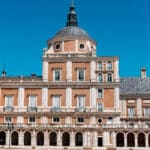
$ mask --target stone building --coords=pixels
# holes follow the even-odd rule
[[[96,56],[96,43],[83,28],[78,27],[78,23],[74,5],[71,4],[67,20],[66,27],[57,32],[55,36],[48,40],[47,49],[44,48],[42,60],[43,66],[42,77],[34,75],[34,74],[28,77],[11,77],[7,76],[4,70],[0,79],[0,148],[3,149],[7,148],[22,149],[60,149],[70,149],[74,150],[83,149],[89,149],[93,150],[100,149],[104,150],[109,149],[116,149],[121,150],[133,149],[137,150],[150,149],[150,78],[146,77],[146,69],[141,69],[141,78],[119,78],[119,62],[118,57],[102,57]]]

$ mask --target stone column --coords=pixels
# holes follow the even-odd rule
[[[114,106],[117,112],[118,111],[119,111],[120,107],[119,103],[120,105],[119,92],[119,87],[115,87],[114,93],[115,91],[114,96],[115,100],[114,103],[115,101],[115,106]]]
[[[142,117],[142,102],[141,98],[137,98],[137,113],[138,117]]]
[[[87,145],[88,147],[92,147],[91,143],[92,145],[92,143],[90,130],[89,132],[88,130],[87,135]]]
[[[19,134],[19,146],[23,146],[24,144],[24,135],[22,131],[20,131]]]
[[[86,147],[88,146],[88,133],[85,131],[83,134],[83,146]]]
[[[122,101],[122,115],[125,116],[127,115],[126,104],[126,100],[124,99],[120,101]]]
[[[93,146],[96,147],[98,146],[97,140],[98,142],[97,138],[98,139],[97,131],[94,131],[93,136],[94,136],[93,139]]]
[[[96,105],[97,91],[97,89],[93,87],[90,89],[90,108],[95,109],[97,108]]]
[[[71,131],[70,138],[70,146],[74,147],[75,145],[75,136],[73,131]]]
[[[96,68],[96,61],[92,60],[90,63],[90,76],[91,82],[96,82],[96,72],[95,74]]]
[[[135,135],[135,147],[138,147],[138,142],[137,135]]]
[[[11,145],[11,134],[10,130],[7,130],[6,135],[6,144],[9,148],[9,145]]]
[[[36,133],[34,129],[31,135],[31,137],[32,147],[36,147]]]
[[[112,146],[115,147],[116,147],[116,135],[114,131],[112,133],[112,138],[111,136],[112,140]]]
[[[43,88],[42,89],[42,106],[43,108],[48,106],[48,89],[49,88],[45,87]]]
[[[72,81],[72,63],[69,59],[66,63],[66,77],[67,81],[70,81],[68,82]]]
[[[127,147],[127,134],[124,134],[124,147]]]
[[[114,72],[115,70],[114,75],[115,82],[119,82],[119,61],[117,59],[114,63],[115,68]]]
[[[19,111],[23,111],[20,109],[24,107],[24,88],[22,87],[21,86],[18,90],[18,103]]]
[[[43,66],[42,71],[43,81],[46,82],[48,81],[48,62],[47,61],[43,61]]]
[[[104,141],[103,139],[104,145],[105,147],[106,145],[106,147],[110,145],[110,135],[109,131],[104,131],[103,133],[103,137]]]
[[[66,90],[66,106],[67,108],[71,108],[72,106],[72,88],[71,87],[67,87]]]
[[[57,144],[58,146],[62,146],[62,139],[60,129],[58,132],[57,140]]]
[[[44,144],[45,146],[49,146],[49,136],[48,131],[45,131],[44,134]]]
[[[145,138],[146,142],[145,140],[146,147],[149,147],[149,142],[148,135],[147,133]]]

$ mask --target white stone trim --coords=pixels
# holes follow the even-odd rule
[[[68,107],[72,107],[72,88],[68,87],[66,89],[66,105],[67,109]]]
[[[120,105],[119,92],[119,87],[115,87],[114,92],[114,102],[115,106],[114,106],[117,112],[118,110],[119,112],[120,106],[118,105]]]
[[[96,76],[95,72],[96,68],[96,61],[91,61],[90,64],[90,78],[92,82],[95,82],[96,80]]]
[[[24,93],[24,88],[20,87],[18,90],[18,106],[19,108],[23,108],[24,106],[24,97],[25,91]]]
[[[114,74],[114,78],[116,82],[119,82],[119,61],[117,59],[114,63],[115,67],[114,67],[115,69],[114,72],[115,70]]]
[[[66,64],[66,75],[67,81],[72,81],[72,62],[71,61],[67,61]]]
[[[42,87],[42,107],[47,107],[48,105],[48,88],[44,87],[43,89]]]
[[[42,73],[43,77],[43,81],[46,82],[48,81],[48,62],[47,61],[43,61],[43,66],[42,70],[43,68]]]
[[[140,118],[142,115],[142,102],[141,98],[137,98],[137,114]]]
[[[93,109],[97,108],[96,107],[96,103],[97,89],[93,87],[90,89],[90,107]]]

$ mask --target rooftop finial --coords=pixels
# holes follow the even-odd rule
[[[75,11],[74,0],[71,0],[70,12],[69,13],[67,16],[67,21],[66,26],[76,26],[74,27],[78,26],[77,17],[77,15]]]

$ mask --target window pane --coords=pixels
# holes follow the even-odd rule
[[[104,81],[103,80],[102,74],[98,74],[98,81],[100,82]]]
[[[84,79],[84,70],[79,70],[78,73],[78,79],[79,81],[83,81]]]
[[[98,70],[102,70],[102,63],[100,62],[98,62]]]
[[[102,98],[103,96],[103,90],[102,89],[98,89],[98,98]]]
[[[37,96],[29,96],[29,107],[36,107]]]
[[[13,96],[6,96],[5,99],[5,106],[8,107],[13,107]]]
[[[53,107],[55,108],[59,108],[60,106],[60,96],[54,96],[53,99]]]
[[[98,103],[97,105],[98,109],[98,112],[102,112],[103,111],[103,107],[102,103]]]
[[[110,62],[108,62],[107,67],[108,70],[112,70],[112,63]]]
[[[55,73],[55,81],[60,81],[60,70],[56,70],[54,71]]]
[[[133,117],[135,114],[135,108],[133,107],[128,107],[128,115],[129,117]]]

